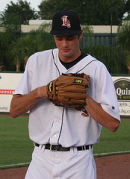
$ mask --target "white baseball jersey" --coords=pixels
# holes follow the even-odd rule
[[[90,76],[90,82],[88,91],[88,95],[97,102],[101,104],[102,108],[110,115],[119,120],[120,120],[119,110],[118,103],[112,79],[104,64],[99,61],[90,55],[87,56],[80,61],[72,67],[67,70],[61,63],[58,57],[58,49],[54,49],[36,53],[30,57],[28,61],[26,66],[25,71],[19,84],[14,94],[19,94],[23,95],[27,94],[38,87],[46,85],[51,81],[59,77],[63,73],[84,73]],[[31,140],[39,144],[44,144],[49,143],[55,145],[60,144],[64,147],[76,146],[80,146],[98,143],[100,138],[100,134],[102,126],[98,123],[88,114],[84,113],[84,111],[73,108],[59,107],[56,106],[51,102],[47,99],[40,99],[33,107],[30,111],[29,120],[29,135]]]

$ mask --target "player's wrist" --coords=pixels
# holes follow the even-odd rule
[[[87,93],[86,95],[86,105],[84,106],[88,106],[89,95]]]
[[[37,94],[39,98],[47,98],[47,95],[46,86],[41,86],[43,87],[38,87],[37,90]]]
[[[40,86],[39,88],[38,86],[37,91],[38,97],[41,98]]]

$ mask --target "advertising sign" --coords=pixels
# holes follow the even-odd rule
[[[24,73],[0,73],[0,112],[9,112],[10,110],[10,104],[12,97],[13,94],[23,74]]]
[[[10,104],[12,97],[13,94],[23,74],[24,73],[0,73],[0,112],[9,112],[10,110]],[[120,114],[120,116],[130,116],[130,76],[112,76],[112,77],[116,92],[119,106]]]
[[[119,76],[115,77],[112,77],[114,84],[117,96],[119,107],[120,112],[120,116],[130,116],[130,77],[128,76]]]

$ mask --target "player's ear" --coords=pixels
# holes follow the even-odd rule
[[[81,34],[79,36],[79,40],[81,40],[83,36],[83,29],[81,29]]]

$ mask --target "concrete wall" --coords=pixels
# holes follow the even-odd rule
[[[52,20],[30,20],[29,23],[29,25],[21,25],[21,29],[23,33],[27,33],[31,31],[32,30],[36,30],[41,26],[39,25],[46,24],[47,24],[46,31],[47,31],[49,32],[51,28]],[[104,26],[92,25],[92,30],[93,28],[94,33],[111,33],[111,29],[112,31],[112,33],[117,33],[118,26],[113,25],[112,27],[108,25],[109,26],[102,25]],[[1,26],[0,29],[0,31],[3,31],[4,30]]]
[[[111,33],[111,26],[92,26],[92,28],[95,34],[96,33]],[[35,25],[32,24],[30,25],[23,25],[21,26],[22,32],[27,33],[31,31],[32,30],[37,30],[40,26],[41,25],[33,24]],[[117,33],[118,26],[112,26],[112,33]],[[52,29],[51,28],[51,24],[50,27],[48,25],[48,30]]]

